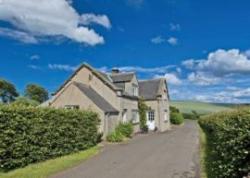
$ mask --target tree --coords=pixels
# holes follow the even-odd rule
[[[26,87],[25,92],[25,96],[32,100],[34,100],[40,103],[44,102],[44,101],[48,100],[48,91],[44,88],[38,85],[34,84],[28,84]]]
[[[14,85],[11,83],[5,80],[1,79],[0,80],[0,100],[4,103],[9,103],[14,101],[16,97],[20,96],[19,95]]]
[[[148,130],[148,128],[146,122],[147,122],[146,113],[148,109],[148,107],[145,102],[143,98],[140,98],[138,104],[139,111],[140,121],[140,128],[142,132],[147,132]]]

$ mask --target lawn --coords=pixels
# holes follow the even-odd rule
[[[218,111],[228,110],[232,108],[232,105],[219,104],[213,103],[198,102],[194,101],[172,101],[170,102],[171,106],[177,107],[182,113],[191,113],[193,109],[194,110],[199,114],[206,114],[214,112],[220,112]]]
[[[49,176],[61,171],[72,167],[77,165],[83,161],[95,155],[99,152],[100,148],[101,147],[96,146],[87,150],[76,153],[58,158],[50,160],[35,164],[32,164],[24,168],[17,169],[13,171],[6,173],[0,173],[0,178],[46,178]]]

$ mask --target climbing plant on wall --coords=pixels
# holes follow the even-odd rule
[[[146,113],[148,109],[148,106],[146,104],[144,99],[142,98],[140,98],[138,104],[139,111],[140,121],[140,128],[142,132],[147,132],[148,130],[147,124],[145,123],[147,122]]]

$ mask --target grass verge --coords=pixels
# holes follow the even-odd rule
[[[213,160],[212,159],[213,157],[211,148],[210,143],[210,139],[209,137],[204,131],[201,127],[199,127],[200,137],[200,166],[201,164],[200,177],[203,178],[214,178],[213,172],[211,168],[212,168],[211,164]]]
[[[99,152],[100,148],[101,147],[96,146],[95,147],[88,149],[87,150],[61,157],[50,160],[45,161],[40,163],[32,164],[26,167],[14,170],[7,173],[0,173],[0,178],[46,178],[51,175],[69,168],[73,167],[77,165],[83,161],[95,155]]]

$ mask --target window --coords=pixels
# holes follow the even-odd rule
[[[152,111],[149,111],[148,114],[148,120],[150,121],[154,121],[155,119],[155,113],[152,109]]]
[[[90,82],[93,78],[92,73],[91,75],[90,73],[88,77],[88,78]]]
[[[131,118],[132,123],[138,123],[139,121],[139,115],[138,110],[132,110],[132,120]]]
[[[166,109],[164,112],[164,121],[168,121],[168,111]]]
[[[79,109],[80,108],[79,105],[65,105],[65,109]]]
[[[127,122],[127,110],[125,108],[122,113],[122,122]]]
[[[132,92],[133,96],[138,96],[138,86],[134,84],[132,84]]]

